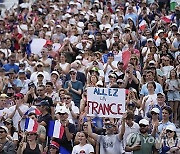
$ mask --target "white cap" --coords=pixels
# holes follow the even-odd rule
[[[61,25],[56,25],[57,28],[62,28]]]
[[[99,0],[95,0],[94,3],[99,3]]]
[[[52,71],[51,75],[54,74],[56,74],[59,78],[59,73],[56,71]]]
[[[154,112],[158,114],[160,113],[160,110],[158,108],[154,108],[150,111],[153,112]]]
[[[70,0],[69,5],[74,5],[75,4],[72,0],[71,2]]]
[[[67,110],[66,106],[58,106],[57,108],[56,106],[55,114],[60,113],[68,113],[68,108]]]
[[[73,18],[69,20],[69,24],[75,25],[76,24],[76,20]]]
[[[77,55],[79,56],[76,56],[76,60],[82,60],[82,56],[81,55]]]
[[[43,24],[43,28],[49,28],[49,25],[45,24],[44,26]]]
[[[147,42],[151,41],[152,42],[153,42],[153,38],[149,38],[148,40],[147,38]]]
[[[158,34],[163,33],[165,32],[161,29],[162,30],[158,30],[157,34],[160,35]]]
[[[80,14],[85,15],[85,12],[81,11]]]
[[[164,96],[166,95],[162,92],[158,92],[160,93],[157,93],[157,95],[160,95]]]
[[[167,126],[166,129],[166,130],[170,130],[175,132],[176,131],[176,127],[173,125],[171,124]]]
[[[145,119],[141,119],[139,122],[139,124],[143,124],[147,126],[149,125],[149,121]]]
[[[64,17],[66,18],[64,19],[69,18],[72,16],[68,13],[66,13]]]
[[[73,68],[71,68],[69,72],[70,74],[70,72],[74,72],[77,73],[77,70]]]
[[[178,27],[176,23],[173,23],[170,27],[174,26]]]
[[[78,27],[83,28],[84,28],[84,23],[82,22],[78,22],[77,25]]]
[[[44,75],[42,72],[38,72],[37,76],[41,75],[45,76]]]
[[[96,86],[101,85],[99,86],[103,86],[103,84],[102,80],[99,80],[96,84]]]
[[[35,66],[41,65],[44,66],[42,62],[37,62]]]
[[[152,60],[148,62],[150,63],[148,64],[153,64],[157,63],[153,60]]]
[[[88,38],[93,39],[94,39],[94,35],[89,35]]]
[[[5,130],[6,132],[7,134],[8,132],[8,128],[5,126],[0,126],[0,128]]]

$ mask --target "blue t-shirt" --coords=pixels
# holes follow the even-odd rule
[[[140,95],[148,96],[146,95],[150,94],[148,92],[147,86],[147,83],[143,85],[141,91],[140,90]],[[159,92],[163,93],[163,91],[162,87],[159,83],[155,82],[156,85],[155,94],[161,93]]]
[[[4,64],[3,67],[5,70],[7,72],[12,69],[14,69],[17,74],[19,70],[19,66],[15,64]]]

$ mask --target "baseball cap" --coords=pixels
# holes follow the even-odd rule
[[[0,128],[5,130],[6,133],[8,133],[8,128],[5,126],[0,126]]]
[[[59,78],[59,73],[56,71],[52,71],[51,75],[54,74],[56,74]]]
[[[45,75],[41,72],[38,72],[37,77],[40,75],[44,76]]]
[[[48,100],[43,100],[41,101],[39,101],[41,102],[35,105],[37,106],[49,106]]]
[[[150,63],[148,64],[153,64],[157,63],[153,60],[152,60],[148,62]]]
[[[42,62],[38,62],[37,61],[36,66],[40,65],[43,66],[43,63]]]
[[[174,27],[172,26],[178,27],[176,23],[174,23],[169,27]]]
[[[55,142],[56,141],[52,141],[51,140],[50,145],[55,147],[55,148],[59,149],[60,146],[59,143]]]
[[[142,124],[148,126],[149,125],[149,121],[146,120],[146,119],[142,119],[139,121],[139,125]]]
[[[20,97],[23,98],[25,96],[21,93],[17,93],[13,96],[15,97],[19,97],[18,98]]]
[[[74,72],[77,73],[77,70],[73,68],[71,68],[69,72],[70,74],[70,72]]]
[[[8,98],[8,96],[7,95],[3,93],[3,94],[0,95],[0,98]]]
[[[158,92],[160,93],[157,93],[157,95],[160,95],[164,96],[166,95],[162,92]]]
[[[160,113],[160,110],[158,108],[154,108],[150,111],[153,112],[154,112],[158,114]]]
[[[148,40],[147,38],[147,42],[153,42],[153,38],[149,38]]]
[[[49,25],[45,24],[44,26],[43,24],[43,28],[49,28]]]
[[[56,25],[57,28],[62,28],[61,25]]]
[[[19,70],[18,74],[25,74],[25,71],[23,70]]]
[[[176,127],[173,125],[171,124],[167,126],[166,129],[166,130],[170,130],[175,132],[176,131]]]
[[[68,108],[67,110],[66,106],[58,106],[58,107],[55,112],[55,114],[62,113],[68,113]]]
[[[158,30],[157,34],[160,35],[158,34],[163,33],[165,32],[161,29],[162,30]]]

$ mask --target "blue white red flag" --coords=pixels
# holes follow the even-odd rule
[[[32,132],[37,133],[38,127],[38,122],[37,121],[30,118],[26,118],[25,125],[24,129],[25,127],[25,131],[30,132]]]
[[[49,126],[48,132],[48,136],[51,137],[60,138],[61,139],[64,133],[64,126],[61,125],[63,124],[59,123],[61,122],[57,120],[55,121],[50,121]]]

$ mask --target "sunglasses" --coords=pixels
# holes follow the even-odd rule
[[[65,115],[67,113],[59,113],[59,115]]]
[[[6,123],[8,122],[4,123],[4,125],[11,125],[11,123]]]
[[[88,126],[88,124],[84,124],[83,126]]]
[[[157,115],[159,113],[151,112],[152,115]]]
[[[21,97],[15,97],[15,100],[19,100],[23,98]]]
[[[54,146],[50,146],[50,149],[58,149]]]
[[[138,125],[141,127],[146,127],[146,125],[142,124]]]
[[[105,128],[112,128],[114,126],[110,125],[105,125]]]
[[[70,73],[70,75],[76,75],[76,73]]]
[[[34,134],[30,133],[28,133],[27,136],[32,136],[37,134],[32,133]]]
[[[65,97],[62,99],[66,100],[70,100],[72,98],[68,97]]]
[[[174,132],[170,130],[166,130],[166,133],[171,133]]]
[[[37,65],[37,67],[42,67],[42,65]]]
[[[43,91],[43,89],[39,89],[36,91]]]

